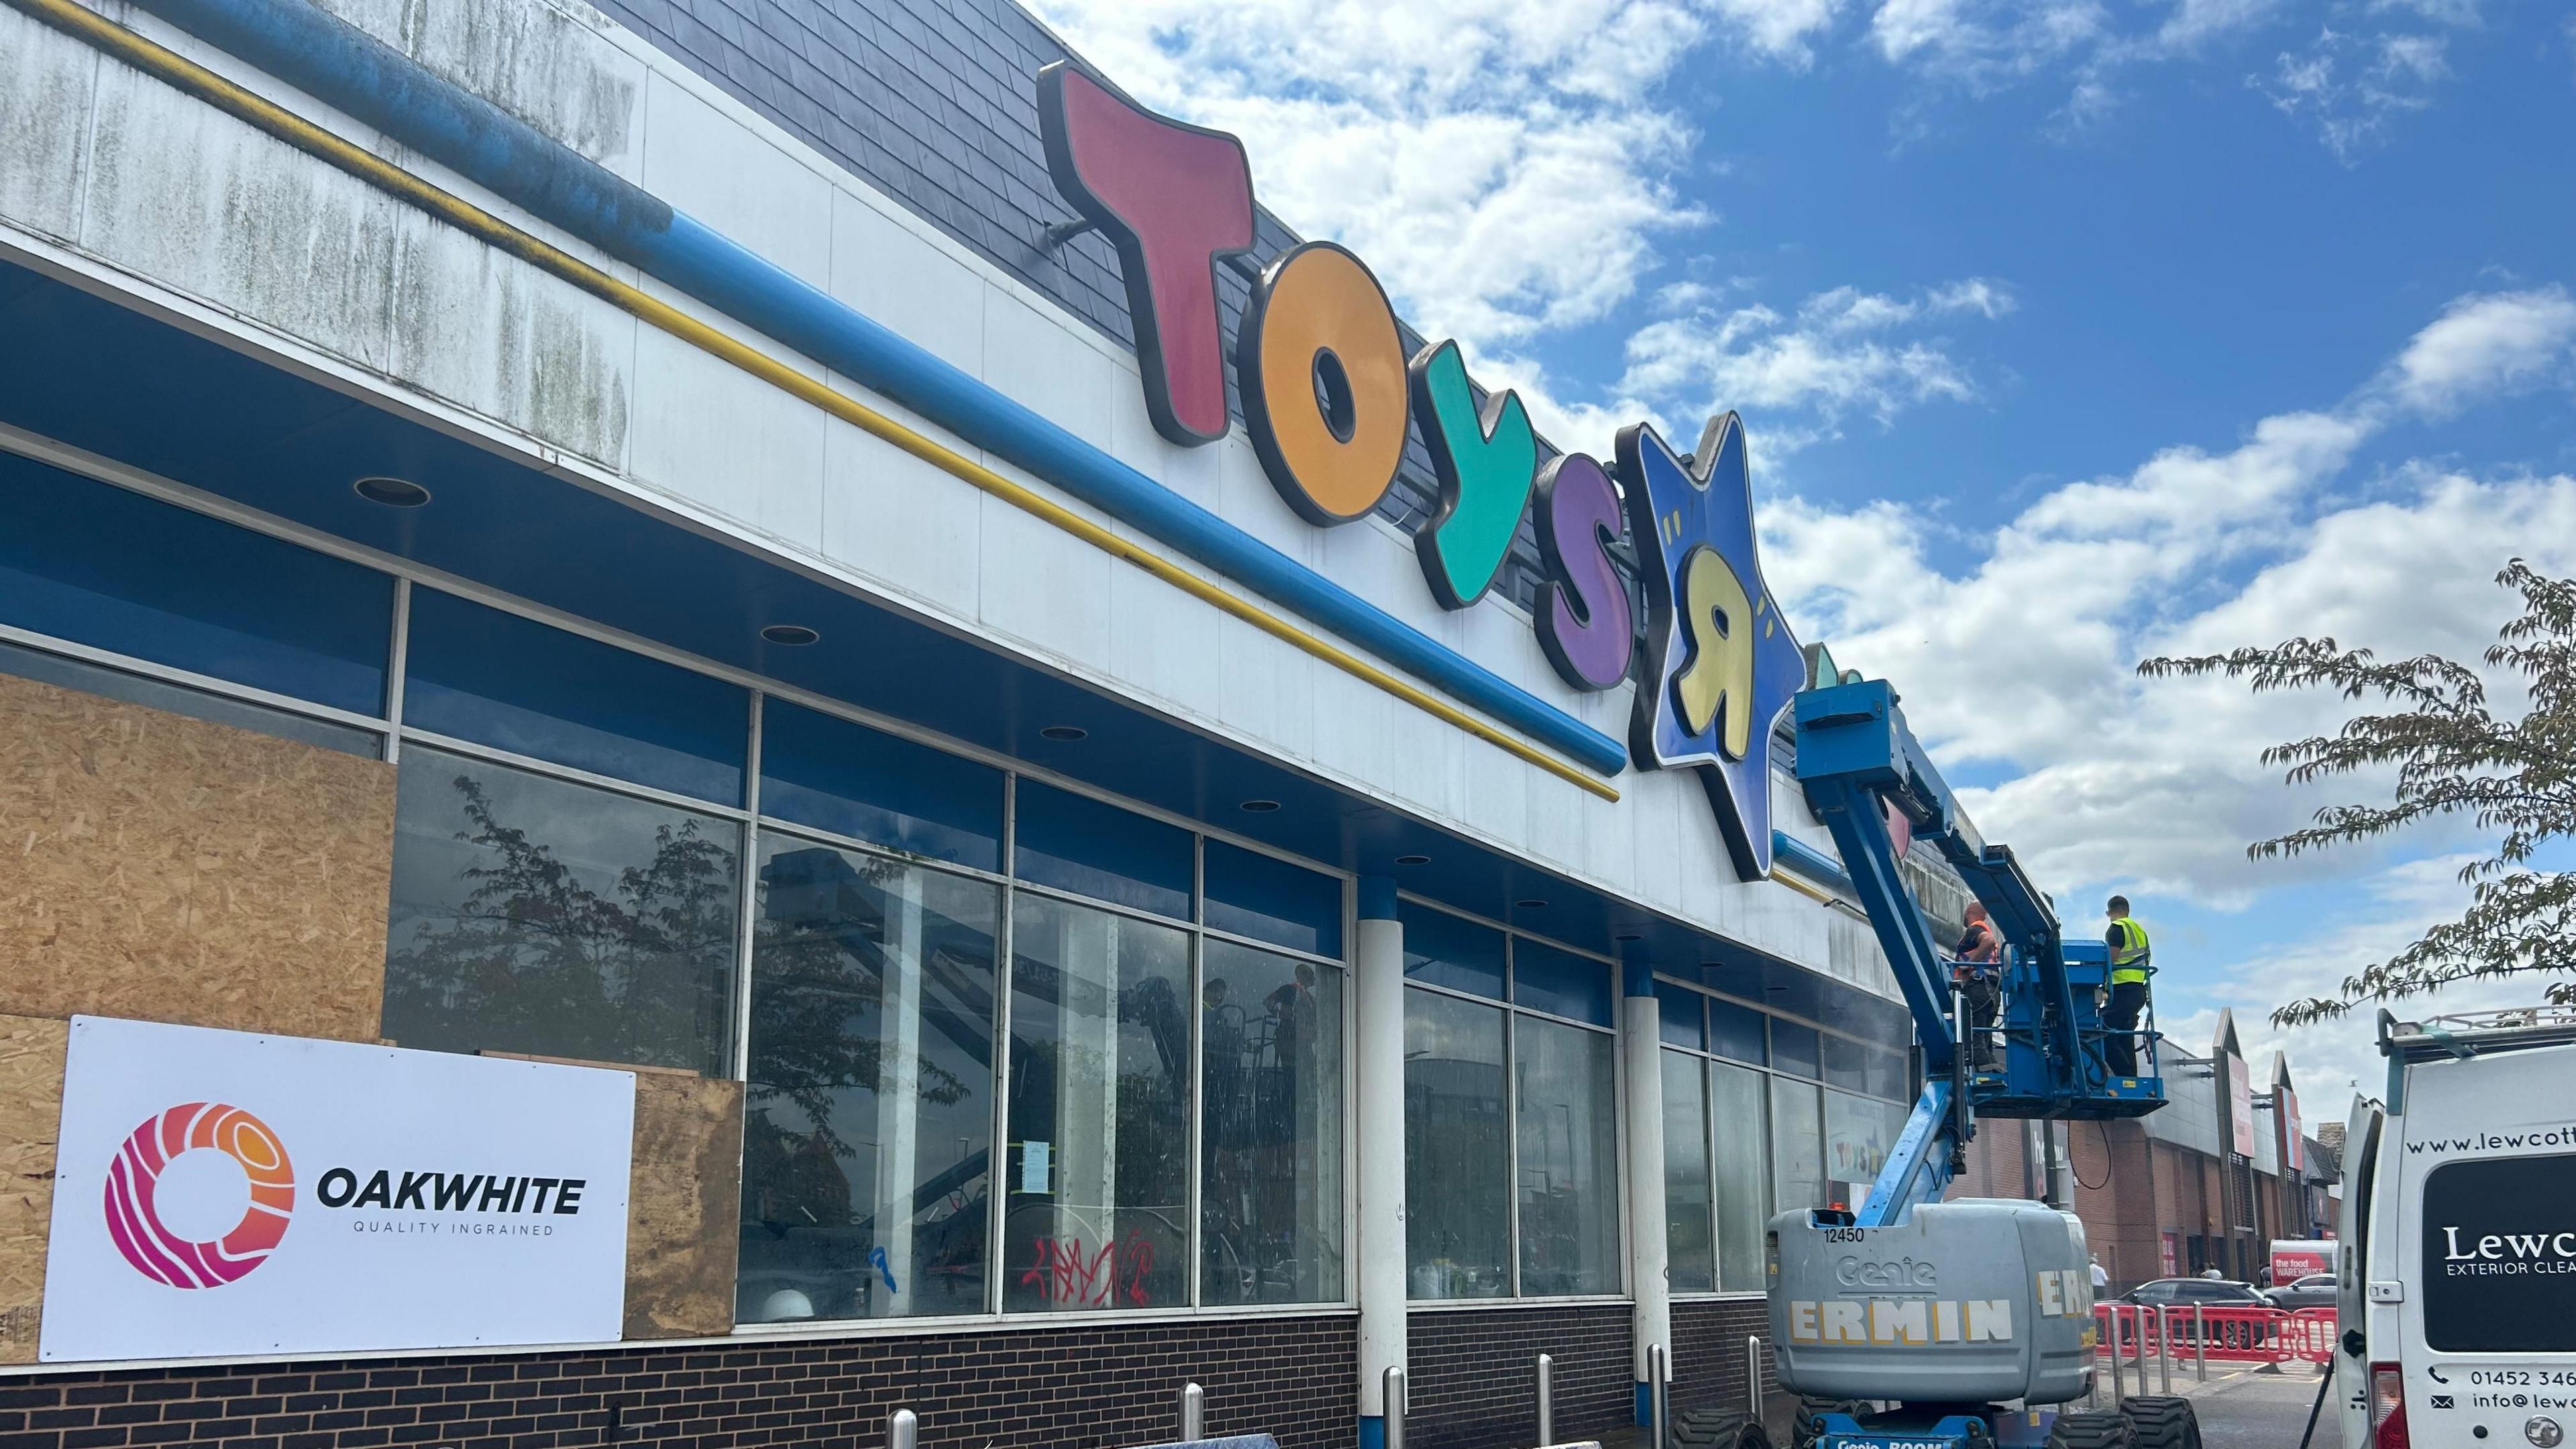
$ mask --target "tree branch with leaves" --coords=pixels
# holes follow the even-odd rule
[[[2383,661],[2367,648],[2346,649],[2330,638],[2300,638],[2220,655],[2152,658],[2137,666],[2147,678],[2223,677],[2246,681],[2254,693],[2330,688],[2349,701],[2375,700],[2390,708],[2347,721],[2340,731],[2271,746],[2260,757],[2294,787],[2368,772],[2395,772],[2388,803],[2326,805],[2306,827],[2248,846],[2249,860],[2277,859],[2378,839],[2437,818],[2464,817],[2494,838],[2493,849],[2459,873],[2472,898],[2458,919],[2435,926],[2388,959],[2365,966],[2343,981],[2341,996],[2293,1000],[2271,1014],[2276,1026],[2303,1025],[2341,1017],[2360,1005],[2424,995],[2459,981],[2576,973],[2576,876],[2534,864],[2543,845],[2576,835],[2576,580],[2549,579],[2516,558],[2495,579],[2521,596],[2522,609],[2482,657],[2486,670],[2521,678],[2528,706],[2516,719],[2491,710],[2482,671],[2435,654]],[[2549,983],[2552,1004],[2576,1003],[2576,979]]]

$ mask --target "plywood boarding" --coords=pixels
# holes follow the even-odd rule
[[[67,1022],[0,1016],[0,1363],[33,1363],[36,1358],[67,1043]]]
[[[637,1077],[627,1270],[625,1338],[646,1339],[727,1333],[732,1330],[739,1229],[739,1174],[744,1086],[739,1082],[645,1073]]]
[[[380,1029],[395,797],[392,765],[17,678],[0,675],[0,1012],[56,1019],[80,1013],[368,1042]]]

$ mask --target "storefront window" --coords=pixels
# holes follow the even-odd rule
[[[568,767],[730,806],[742,805],[750,697],[743,689],[694,672],[427,588],[412,593],[403,721],[406,725]]]
[[[385,1034],[404,1047],[524,1054],[724,1073],[729,1052],[741,827],[732,821],[414,745],[404,751],[399,778],[384,1022]]]
[[[762,814],[919,856],[991,871],[999,871],[1005,780],[1000,770],[772,698],[763,704],[760,797]]]
[[[1194,838],[1180,828],[1089,798],[1024,779],[1016,787],[1014,874],[1024,880],[1134,909],[1186,921],[1192,917]]]
[[[1712,998],[1708,1003],[1709,1047],[1717,1055],[1758,1066],[1768,1065],[1769,1059],[1765,1016],[1753,1009]]]
[[[1342,951],[1343,881],[1213,839],[1203,842],[1204,924],[1212,928],[1312,954],[1339,957]]]
[[[1515,1074],[1517,1097],[1521,1291],[1524,1295],[1607,1294],[1620,1289],[1619,1160],[1615,1114],[1616,1039],[1611,1035],[1525,1016],[1515,1017]]]
[[[1770,1078],[1774,1200],[1777,1211],[1826,1207],[1822,1122],[1816,1085],[1783,1077]]]
[[[0,459],[0,581],[0,623],[147,661],[367,716],[383,711],[394,589],[387,575],[9,453]]]
[[[1512,1293],[1509,1165],[1505,1065],[1505,1014],[1501,1009],[1426,991],[1404,992],[1408,1292],[1415,1299],[1507,1297]]]
[[[1010,1021],[1011,1051],[1005,1190],[1005,1306],[1014,1311],[1167,1307],[1187,1304],[1190,1052],[1189,937],[1182,930],[1024,893],[1014,902]]]
[[[1716,1287],[1716,1268],[1712,1235],[1709,1169],[1710,1132],[1703,1094],[1703,1061],[1698,1057],[1664,1051],[1660,1056],[1667,1216],[1667,1273],[1674,1292],[1708,1291]]]
[[[1719,1286],[1724,1291],[1759,1291],[1765,1287],[1764,1237],[1775,1206],[1769,1183],[1770,1154],[1766,1080],[1759,1072],[1712,1061],[1709,1065],[1709,1116],[1712,1127]]]
[[[1860,1207],[1905,1125],[1908,1110],[1896,1104],[1829,1089],[1824,1094],[1824,1113],[1826,1168],[1831,1197],[1855,1209]]]
[[[1212,939],[1203,948],[1200,1027],[1202,1046],[1202,1301],[1208,1305],[1336,1300],[1342,1296],[1342,973],[1336,968]]]
[[[998,887],[866,855],[765,833],[759,872],[743,1168],[738,1318],[745,1323],[976,1313],[986,1310]]]

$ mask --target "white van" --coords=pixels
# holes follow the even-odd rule
[[[2380,1046],[2389,1063],[2386,1107],[2357,1103],[2345,1147],[2335,1368],[2346,1449],[2556,1449],[2576,1435],[2576,1008],[2540,1008],[2444,1016],[2403,1024],[2381,1013]]]

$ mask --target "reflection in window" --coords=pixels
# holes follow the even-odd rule
[[[984,1312],[998,888],[782,836],[767,835],[760,866],[743,1164],[738,1318],[745,1323]]]
[[[1202,1000],[1202,1302],[1211,1305],[1334,1300],[1342,1297],[1341,971],[1218,940],[1204,945]]]
[[[1514,1020],[1520,1188],[1521,1291],[1525,1295],[1614,1293],[1619,1290],[1619,1158],[1615,1114],[1615,1037],[1523,1016]]]
[[[1709,1076],[1720,1285],[1723,1291],[1759,1291],[1765,1287],[1764,1238],[1775,1204],[1769,1188],[1769,1148],[1766,1077],[1742,1068],[1711,1062]]]
[[[1661,1052],[1664,1154],[1668,1276],[1671,1289],[1677,1292],[1708,1291],[1716,1287],[1709,1177],[1709,1129],[1702,1089],[1702,1060],[1676,1052]]]
[[[1425,991],[1407,990],[1405,1000],[1405,1102],[1408,1295],[1418,1300],[1510,1296],[1509,1140],[1506,1134],[1504,1011]]]
[[[1900,1105],[1828,1089],[1824,1094],[1825,1167],[1833,1198],[1857,1210],[1903,1129],[1909,1111]]]
[[[1817,1088],[1810,1083],[1775,1077],[1771,1079],[1774,1201],[1778,1211],[1826,1207],[1821,1116]]]
[[[1180,930],[1023,894],[1014,903],[1005,1239],[1005,1307],[1014,1310],[1166,1308],[1187,1304],[1189,1031],[1189,938]]]
[[[736,928],[740,827],[730,821],[418,747],[404,751],[399,779],[384,1030],[402,1046],[467,1052],[493,1051],[689,1069],[720,1076],[726,1065]]]

